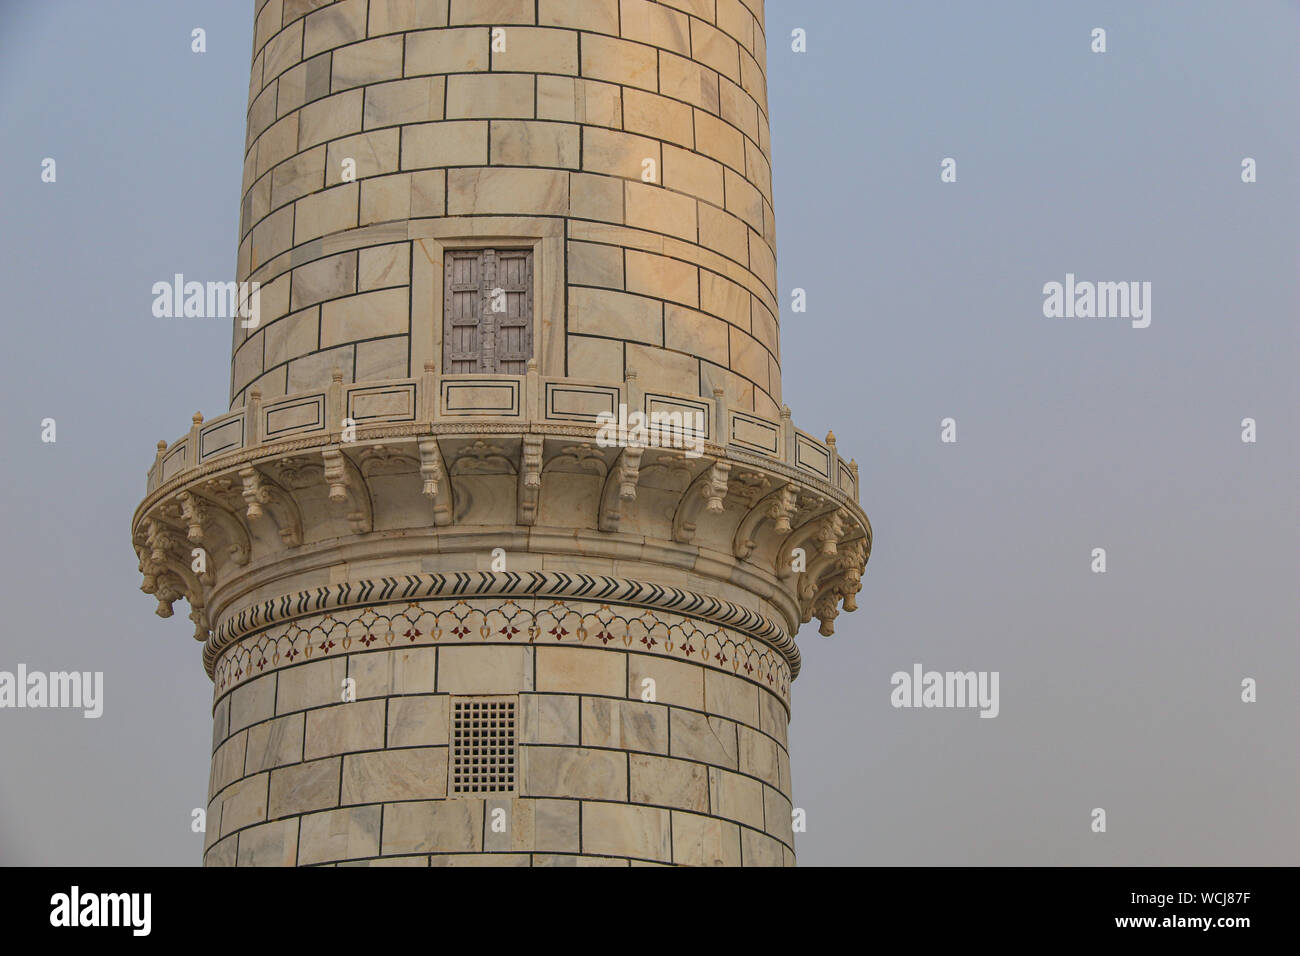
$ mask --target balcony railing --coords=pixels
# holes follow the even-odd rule
[[[619,417],[620,407],[668,422],[677,414],[689,422],[703,422],[707,443],[785,464],[827,482],[857,502],[859,489],[856,463],[841,461],[832,434],[824,442],[793,426],[787,407],[777,421],[752,412],[729,409],[720,388],[712,399],[641,389],[633,373],[620,385],[540,376],[535,369],[524,375],[445,375],[428,368],[417,378],[345,384],[339,371],[329,387],[261,401],[255,389],[247,405],[206,422],[196,414],[190,433],[169,445],[160,442],[155,462],[148,472],[147,489],[149,493],[186,471],[226,455],[292,438],[341,432],[347,418],[359,428],[378,424],[459,422],[518,423],[524,431],[530,423],[597,425],[601,413]]]

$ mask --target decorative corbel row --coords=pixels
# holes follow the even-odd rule
[[[434,522],[436,526],[446,526],[452,523],[454,511],[454,491],[446,473],[445,464],[436,438],[428,437],[419,440],[418,445],[420,460],[420,473],[423,483],[422,494],[433,502]]]
[[[196,578],[190,558],[195,545],[223,555],[227,546],[236,565],[248,564],[256,537],[259,549],[267,547],[272,523],[285,545],[296,548],[304,539],[303,506],[314,518],[325,495],[345,513],[354,533],[373,531],[375,516],[370,482],[381,475],[395,483],[379,483],[404,503],[419,489],[431,502],[435,526],[450,526],[456,519],[455,475],[508,475],[516,479],[518,523],[531,528],[539,521],[544,472],[564,469],[560,480],[582,473],[600,476],[597,525],[602,532],[618,532],[630,502],[648,498],[672,508],[671,540],[688,545],[697,541],[699,525],[728,537],[736,560],[759,560],[781,576],[783,591],[797,599],[801,619],[821,618],[823,633],[829,633],[839,609],[853,610],[870,544],[869,529],[861,515],[841,498],[789,474],[776,475],[746,457],[701,460],[644,448],[603,449],[581,440],[564,444],[552,437],[549,460],[543,433],[507,432],[476,440],[469,436],[446,438],[447,456],[438,437],[400,434],[379,445],[307,444],[286,456],[263,455],[254,463],[234,463],[221,474],[201,478],[155,502],[135,530],[144,590],[159,598],[159,614],[170,615],[175,598],[188,597],[197,631],[206,629],[203,601],[213,582],[209,568],[222,575],[223,565],[209,563]]]
[[[543,447],[544,439],[542,435],[525,434],[523,438],[522,462],[518,477],[518,520],[520,524],[531,526],[535,524],[541,491],[541,475],[543,464]]]
[[[351,504],[346,515],[353,533],[367,533],[373,529],[373,511],[372,504],[364,478],[351,459],[338,448],[327,448],[321,451],[324,467],[324,479],[329,489],[328,496],[330,501],[336,504]]]
[[[636,499],[641,464],[645,449],[641,447],[629,447],[623,449],[615,466],[609,472],[605,479],[602,491],[598,519],[598,527],[603,531],[612,532],[618,530],[622,512],[620,501],[631,501]]]

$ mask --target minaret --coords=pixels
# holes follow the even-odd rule
[[[257,308],[235,322],[230,408],[159,448],[132,529],[144,583],[164,617],[184,597],[215,689],[205,865],[687,864],[789,865],[795,862],[787,730],[799,624],[818,618],[827,636],[840,606],[851,611],[872,541],[853,461],[795,425],[782,402],[762,0],[257,0],[237,279],[258,283]]]

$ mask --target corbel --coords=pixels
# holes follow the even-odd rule
[[[535,524],[541,491],[541,475],[543,464],[543,452],[544,436],[537,434],[524,434],[522,441],[522,458],[517,480],[518,486],[518,523],[528,526]]]
[[[738,527],[733,540],[733,554],[740,559],[747,559],[757,547],[757,535],[764,522],[771,520],[775,534],[784,535],[791,531],[791,519],[795,512],[797,499],[797,486],[791,483],[781,486],[756,502],[748,511]]]
[[[445,464],[437,439],[433,437],[419,439],[420,472],[423,484],[422,495],[433,502],[434,522],[436,526],[446,526],[452,524],[454,512],[454,490],[447,476]]]
[[[249,465],[238,472],[242,485],[242,496],[247,505],[246,516],[250,522],[269,514],[283,543],[290,547],[297,547],[303,542],[303,524],[300,510],[291,495],[270,479],[257,466]]]
[[[366,533],[373,530],[373,507],[364,477],[350,458],[339,447],[322,449],[322,457],[324,464],[324,479],[328,487],[328,499],[335,504],[351,503],[346,515],[353,533]]]
[[[615,465],[606,476],[602,490],[598,520],[598,527],[603,531],[612,532],[618,530],[621,517],[621,501],[631,501],[636,499],[641,464],[645,448],[630,446],[623,449]]]
[[[725,509],[724,502],[727,491],[730,464],[724,461],[717,461],[703,470],[687,489],[677,507],[673,521],[673,540],[687,545],[693,541],[700,512],[706,509],[711,513],[721,513]]]

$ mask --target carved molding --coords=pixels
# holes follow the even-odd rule
[[[602,452],[594,445],[587,443],[583,443],[575,445],[567,445],[562,447],[559,453],[546,462],[544,470],[553,469],[562,464],[573,464],[582,469],[589,469],[598,475],[602,480],[608,475],[609,467]]]
[[[516,462],[505,446],[484,441],[480,439],[472,442],[458,449],[451,462],[448,473],[453,476],[504,473],[515,474],[518,470]]]
[[[419,458],[410,454],[403,446],[383,443],[375,443],[360,448],[356,455],[356,465],[366,480],[376,476],[406,474],[419,470],[421,462]]]

